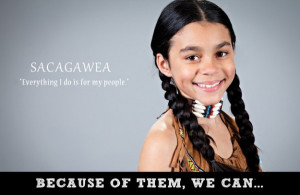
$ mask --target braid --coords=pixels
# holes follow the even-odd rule
[[[179,120],[181,124],[186,130],[191,141],[195,149],[198,150],[207,161],[211,171],[236,171],[232,169],[232,168],[220,163],[214,161],[214,154],[215,156],[214,150],[210,145],[211,137],[207,135],[201,125],[199,125],[197,119],[195,115],[191,113],[191,106],[188,102],[188,100],[181,95],[179,91],[177,92],[176,86],[171,84],[171,78],[166,76],[159,71],[159,76],[162,81],[162,88],[166,91],[165,95],[165,99],[169,100],[168,106],[172,109],[174,114]]]
[[[244,102],[242,98],[242,92],[239,86],[240,84],[239,78],[238,77],[236,73],[234,79],[234,80],[227,90],[228,99],[231,104],[231,111],[235,118],[236,123],[239,129],[240,138],[238,140],[240,146],[247,160],[248,167],[249,171],[253,172],[257,172],[259,168],[259,159],[257,147],[254,145],[255,139],[253,132],[253,128],[252,124],[249,119],[249,116],[246,110],[245,111],[245,106]]]

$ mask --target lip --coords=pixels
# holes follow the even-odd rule
[[[221,80],[208,81],[193,83],[193,85],[202,91],[207,92],[214,92],[218,90],[222,85],[223,84],[225,79]],[[215,86],[209,88],[205,87],[198,86],[201,85],[213,85],[217,83],[220,83]]]

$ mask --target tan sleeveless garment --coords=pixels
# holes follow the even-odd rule
[[[173,115],[173,124],[176,132],[177,140],[177,146],[173,155],[170,165],[172,171],[179,172],[209,172],[209,165],[207,161],[197,150],[193,148],[192,142],[190,140],[185,129],[181,125],[178,119]],[[233,146],[233,152],[231,156],[227,159],[225,159],[216,154],[215,155],[215,161],[222,163],[241,171],[247,171],[247,164],[245,156],[244,156],[240,147],[236,139],[236,131],[238,134],[238,128],[234,120],[228,115],[225,112],[221,111],[220,116],[230,133]]]

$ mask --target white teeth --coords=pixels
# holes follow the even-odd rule
[[[200,87],[205,88],[212,88],[218,85],[218,83],[219,85],[221,81],[212,85],[198,84],[196,84]]]

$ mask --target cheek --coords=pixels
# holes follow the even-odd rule
[[[232,81],[235,75],[235,66],[234,62],[231,63],[227,65],[223,67],[225,67],[224,71],[228,78],[228,79]]]
[[[171,75],[175,76],[173,77],[176,82],[176,85],[177,83],[178,87],[180,87],[186,84],[187,83],[191,83],[193,80],[194,76],[193,71],[187,68],[178,69],[173,71],[175,72]]]

